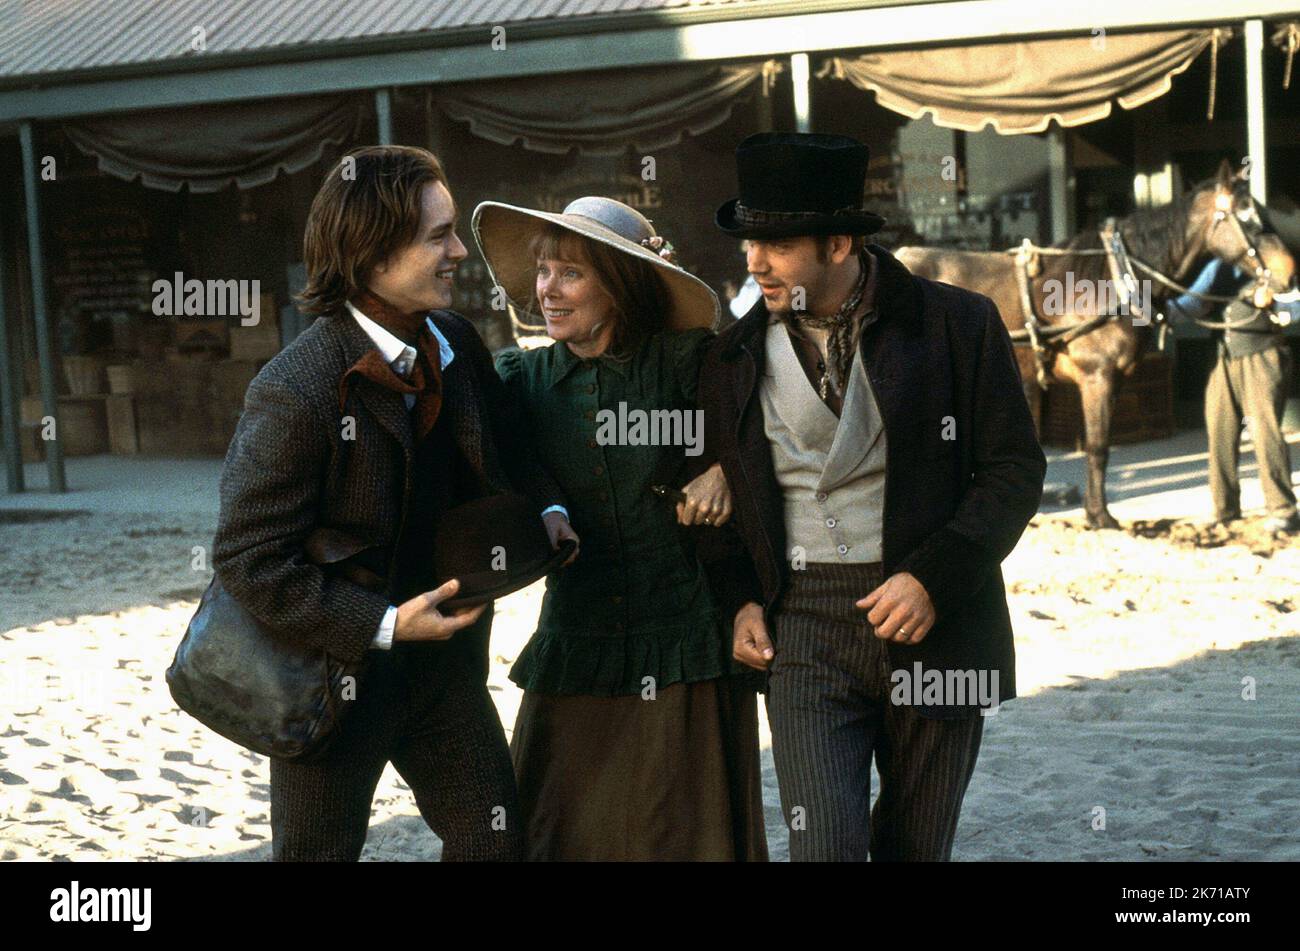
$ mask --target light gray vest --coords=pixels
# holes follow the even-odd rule
[[[806,375],[783,323],[775,319],[769,323],[766,339],[766,371],[760,387],[760,397],[776,478],[783,492],[788,560],[801,551],[806,562],[867,563],[881,561],[886,445],[883,422],[859,354],[855,352],[840,419],[818,397]]]

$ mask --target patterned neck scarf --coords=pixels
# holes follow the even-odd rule
[[[443,397],[440,348],[437,340],[424,322],[427,315],[424,311],[404,314],[374,295],[364,291],[351,298],[353,305],[366,316],[405,342],[415,347],[417,355],[408,377],[403,379],[376,348],[369,349],[346,373],[340,383],[340,412],[345,404],[349,385],[354,376],[364,377],[386,389],[416,397],[412,412],[413,429],[417,442],[423,439],[432,429],[440,413]]]
[[[360,290],[350,298],[351,303],[366,316],[408,345],[415,346],[422,331],[427,331],[425,323],[427,312],[422,310],[406,313],[392,306],[388,302],[367,290]]]
[[[873,261],[865,247],[860,254],[860,274],[851,292],[834,315],[824,317],[803,313],[783,314],[788,326],[793,325],[801,334],[803,327],[829,331],[827,346],[827,359],[820,383],[820,394],[823,399],[827,398],[828,386],[833,386],[836,393],[842,396],[846,390],[854,352],[862,326],[873,312],[874,303],[869,292],[874,290]],[[864,299],[868,299],[868,306],[862,315],[855,315]]]

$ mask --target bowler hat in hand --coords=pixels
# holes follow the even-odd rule
[[[818,236],[840,234],[865,235],[877,232],[886,219],[862,207],[869,159],[868,146],[854,139],[840,135],[772,132],[753,135],[743,141],[736,150],[739,197],[723,204],[715,214],[718,227],[733,237],[763,239],[809,235]]]
[[[575,543],[568,539],[556,549],[552,548],[541,516],[535,504],[523,496],[513,493],[503,493],[477,499],[454,507],[440,515],[434,539],[433,565],[436,583],[440,585],[453,578],[459,579],[460,587],[456,595],[440,604],[440,609],[455,610],[491,601],[524,587],[561,566],[574,549]]]

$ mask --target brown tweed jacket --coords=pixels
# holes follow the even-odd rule
[[[391,601],[388,592],[373,590],[321,568],[303,555],[308,536],[319,528],[332,529],[381,553],[377,561],[393,579],[399,537],[409,505],[415,454],[409,417],[401,394],[355,376],[340,410],[340,383],[346,371],[374,345],[347,310],[321,317],[263,368],[246,392],[244,411],[230,445],[220,482],[220,518],[214,546],[214,568],[226,589],[251,613],[272,630],[352,662],[362,660]],[[451,311],[437,311],[431,317],[456,354],[443,376],[443,418],[485,494],[514,488],[534,499],[538,510],[563,501],[559,488],[537,462],[516,406],[495,370],[489,353],[469,321]]]

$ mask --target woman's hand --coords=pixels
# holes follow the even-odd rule
[[[542,517],[552,548],[557,550],[563,541],[570,539],[574,541],[575,547],[570,557],[563,563],[562,567],[566,567],[574,561],[578,554],[579,538],[572,528],[566,516],[559,512],[549,512]]]
[[[765,670],[770,667],[774,656],[774,650],[768,635],[762,606],[754,602],[748,602],[738,610],[733,623],[733,657],[738,661],[756,670]]]
[[[732,497],[727,481],[719,463],[715,463],[712,467],[686,485],[682,490],[686,496],[686,501],[677,503],[676,508],[679,523],[688,526],[706,524],[717,526],[726,523],[732,512]]]

